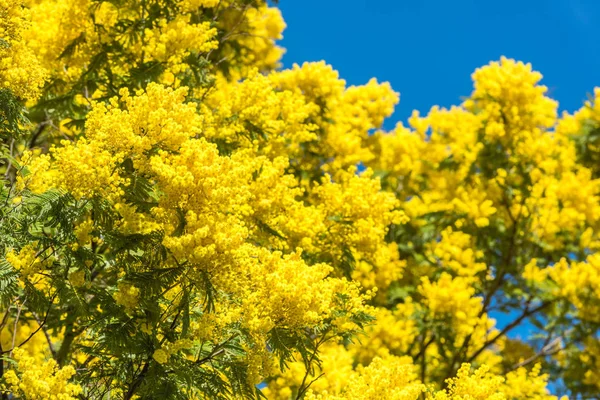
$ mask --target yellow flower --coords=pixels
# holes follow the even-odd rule
[[[162,349],[157,349],[153,354],[153,359],[159,363],[160,364],[165,364],[168,362],[169,356],[167,352]]]
[[[4,378],[11,393],[25,399],[52,399],[75,400],[82,391],[81,386],[69,382],[69,379],[75,375],[75,369],[71,366],[66,366],[60,369],[53,359],[40,363],[17,347],[12,353],[16,362],[16,368],[5,372]]]

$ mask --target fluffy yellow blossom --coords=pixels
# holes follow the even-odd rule
[[[493,62],[486,66],[476,70],[472,77],[474,82],[474,91],[465,105],[469,110],[480,110],[482,119],[486,121],[485,133],[492,138],[504,141],[518,141],[525,135],[533,133],[537,130],[550,127],[555,123],[557,103],[544,95],[548,89],[544,86],[537,84],[543,76],[538,72],[532,71],[531,64],[526,64],[502,57],[500,62]]]
[[[23,0],[1,0],[0,5],[0,40],[2,44],[0,48],[0,88],[6,88],[19,98],[32,101],[38,97],[46,76],[46,72],[40,64],[34,50],[26,45],[23,35],[30,25],[29,19],[30,15],[29,10],[23,7]]]
[[[600,286],[600,255],[594,253],[588,257],[584,262],[575,262],[569,263],[564,257],[558,262],[550,267],[539,272],[541,274],[548,276],[557,284],[553,291],[555,294],[565,298],[575,307],[578,317],[586,320],[597,321],[600,310],[600,300],[592,293],[598,293]]]
[[[220,0],[185,0],[180,2],[183,9],[188,11],[192,11],[197,9],[201,7],[207,8],[211,8],[216,7],[219,3]]]
[[[338,101],[345,89],[345,81],[339,78],[339,73],[323,61],[320,62],[305,63],[301,66],[295,63],[291,69],[282,71],[273,75],[273,78],[281,88],[303,94],[311,102],[316,103],[325,101],[330,102]]]
[[[140,289],[130,284],[122,282],[118,284],[118,288],[113,296],[115,300],[118,304],[122,306],[129,312],[133,311],[137,307],[139,300],[140,293]]]
[[[126,89],[121,90],[119,98],[112,98],[108,104],[102,103],[95,103],[93,109],[90,113],[86,122],[86,138],[100,148],[109,151],[117,158],[131,157],[137,168],[143,168],[144,164],[138,165],[137,161],[143,154],[158,146],[165,150],[176,150],[189,138],[196,135],[199,131],[202,118],[196,114],[196,104],[191,102],[184,102],[189,89],[185,88],[173,90],[157,84],[149,84],[145,91],[139,91],[133,95]]]
[[[259,255],[257,266],[249,265],[249,272],[258,275],[253,269],[258,268],[263,271],[261,280],[256,282],[244,299],[248,312],[250,329],[265,329],[265,332],[271,329],[277,322],[289,327],[310,325],[323,319],[334,308],[332,304],[336,288],[341,284],[337,282],[330,282],[323,279],[331,272],[331,267],[316,265],[309,267],[305,265],[298,254],[283,258],[277,253],[271,254],[266,253]],[[296,281],[298,277],[302,284],[298,285]],[[314,290],[316,284],[320,289]],[[270,302],[265,301],[268,296]],[[257,307],[260,303],[262,307]]]
[[[464,399],[487,400],[503,400],[507,398],[501,391],[501,387],[503,382],[503,378],[489,373],[487,367],[481,367],[471,373],[469,364],[464,364],[459,370],[456,377],[449,380],[449,388],[445,391],[440,391],[428,397],[437,400],[460,400]]]
[[[80,270],[70,273],[68,278],[71,283],[74,287],[80,287],[84,285],[85,283],[85,271],[83,270]]]
[[[416,378],[413,367],[408,359],[404,358],[386,357],[388,358],[377,358],[367,367],[359,366],[354,373],[349,376],[347,385],[336,393],[330,393],[325,390],[323,394],[315,395],[310,389],[306,397],[315,400],[324,400],[328,399],[335,400],[373,400],[385,398],[396,400],[407,400],[418,399],[420,395],[424,390],[424,385],[414,382]]]
[[[169,69],[175,73],[179,72],[185,68],[184,60],[191,52],[200,53],[205,53],[218,47],[218,42],[213,39],[216,34],[216,28],[211,28],[208,22],[197,24],[190,24],[191,15],[180,15],[171,21],[163,20],[160,21],[157,28],[145,30],[145,43],[140,50],[140,54],[165,63]]]
[[[376,357],[385,357],[390,354],[405,354],[413,342],[417,340],[418,331],[414,315],[417,311],[418,305],[413,302],[411,298],[407,298],[404,303],[398,304],[395,309],[391,311],[381,307],[376,308],[373,313],[376,318],[373,324],[366,328],[364,337],[360,337],[360,340],[350,346],[350,350],[361,364],[367,365],[370,361]]]
[[[43,333],[39,328],[39,324],[30,318],[33,316],[24,313],[17,322],[15,331],[15,321],[11,319],[6,321],[7,325],[11,329],[4,329],[0,335],[0,344],[3,350],[9,350],[13,348],[13,343],[20,351],[34,359],[36,363],[42,363],[47,359],[50,354],[47,340]]]
[[[42,155],[32,160],[28,167],[31,175],[22,178],[20,185],[26,186],[35,192],[41,193],[51,188],[65,189],[72,193],[76,198],[91,197],[98,195],[113,198],[123,194],[121,187],[126,181],[115,171],[117,163],[123,160],[122,156],[113,157],[109,152],[101,148],[97,142],[92,142],[82,139],[75,144],[66,140],[61,143],[63,147],[54,147],[51,153],[54,158],[52,163],[49,155]]]
[[[557,400],[557,397],[550,395],[547,388],[548,374],[540,374],[541,368],[541,364],[537,363],[530,371],[522,367],[510,372],[506,375],[506,379],[503,386],[503,391],[507,399],[522,398],[536,400]],[[566,400],[566,395],[561,399]]]
[[[473,276],[482,271],[486,271],[487,266],[483,263],[477,261],[484,257],[480,251],[473,251],[473,244],[474,238],[464,232],[456,231],[449,227],[441,233],[441,240],[431,243],[430,245],[432,256],[439,259],[442,266],[454,272],[460,276]]]
[[[17,252],[11,250],[5,255],[6,259],[16,270],[20,272],[21,276],[25,279],[39,271],[43,267],[38,255],[38,251],[33,245],[29,245]]]
[[[393,223],[400,224],[407,222],[407,217],[402,211],[395,209],[398,204],[397,200],[388,193],[381,192],[379,179],[373,178],[373,173],[370,169],[360,174],[356,174],[356,169],[351,167],[349,171],[340,171],[338,175],[325,180],[321,185],[315,188],[313,192],[318,198],[327,218],[328,243],[325,243],[332,255],[340,254],[346,249],[359,254],[359,258],[371,259],[370,255],[374,253],[382,243],[381,238],[386,234],[388,226]]]
[[[169,357],[168,353],[165,350],[161,349],[157,349],[153,354],[153,359],[160,364],[166,364],[168,361]]]
[[[293,155],[298,153],[301,145],[316,139],[316,126],[307,122],[316,107],[312,104],[308,104],[302,96],[289,90],[280,91],[273,81],[277,80],[279,73],[274,73],[266,77],[255,70],[243,82],[229,82],[223,79],[217,80],[217,89],[208,93],[204,110],[206,115],[202,133],[208,138],[223,140],[231,146],[256,147],[258,143],[262,143],[260,151],[272,156]]]
[[[584,377],[583,383],[590,386],[595,390],[597,390],[600,381],[598,380],[600,377],[599,373],[600,357],[600,343],[597,339],[589,338],[585,340],[584,345],[580,351],[576,353],[574,358],[572,361],[574,365],[566,367],[571,369],[570,373],[575,373],[576,375],[578,369],[582,368]]]
[[[474,191],[470,193],[460,187],[456,194],[458,196],[454,199],[453,203],[459,212],[466,213],[474,222],[478,227],[484,227],[489,225],[489,217],[495,213],[496,209],[493,205],[492,201],[488,199],[485,199],[485,193]]]
[[[89,12],[91,4],[90,0],[72,0],[62,1],[51,0],[47,1],[31,1],[30,11],[32,20],[31,27],[24,35],[28,45],[39,57],[43,65],[50,73],[51,77],[58,76],[68,81],[72,81],[78,78],[84,67],[94,53],[93,48],[98,44],[97,37],[93,32],[93,23],[89,17]],[[69,68],[63,68],[66,59],[60,57],[68,46],[83,36],[90,38],[90,42],[79,40],[78,46],[76,46],[68,57]]]
[[[276,45],[275,41],[282,38],[282,33],[286,26],[279,9],[262,4],[258,8],[240,9],[231,8],[224,13],[223,18],[219,21],[222,28],[239,35],[236,45],[230,46],[227,40],[223,44],[225,57],[232,58],[240,58],[234,65],[240,75],[245,76],[253,68],[264,70],[272,69],[277,66],[284,52],[282,48]]]
[[[82,391],[82,389],[78,384],[68,382],[75,373],[75,369],[71,366],[59,368],[54,360],[50,360],[43,363],[36,362],[35,359],[28,355],[22,350],[18,348],[14,350],[13,355],[16,362],[16,369],[10,369],[4,373],[4,377],[7,387],[13,394],[25,399],[31,399],[50,400],[54,399],[75,400]]]
[[[463,320],[467,318],[473,312],[477,313],[480,305],[480,299],[473,297],[476,290],[470,286],[471,279],[460,277],[453,278],[450,274],[444,272],[437,281],[431,282],[428,277],[422,278],[422,283],[418,291],[424,296],[426,305],[433,314],[452,314],[457,318]]]

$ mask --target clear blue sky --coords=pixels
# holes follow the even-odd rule
[[[283,60],[284,66],[289,67],[295,63],[324,60],[331,64],[349,84],[363,84],[374,76],[380,81],[389,81],[394,89],[402,95],[394,116],[385,125],[391,129],[399,119],[405,121],[414,108],[424,113],[433,105],[449,106],[458,103],[472,91],[470,76],[475,68],[497,59],[502,55],[532,63],[534,68],[544,75],[543,83],[549,87],[551,96],[559,101],[561,110],[571,111],[579,107],[594,87],[600,85],[600,0],[457,0],[453,1],[441,0],[280,0],[279,6],[288,25],[281,43],[288,50]]]

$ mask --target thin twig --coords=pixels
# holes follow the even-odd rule
[[[15,348],[16,336],[18,323],[20,318],[20,315],[25,304],[27,300],[26,298],[25,298],[22,304],[18,307],[17,312],[17,314],[15,318],[13,331],[11,349],[9,352],[9,357],[12,357],[12,353],[14,348]]]

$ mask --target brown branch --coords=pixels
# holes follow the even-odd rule
[[[9,306],[4,314],[4,315],[1,322],[0,323],[0,332],[2,331],[6,324],[8,320],[9,313],[11,308],[11,306]]]
[[[37,322],[39,326],[42,327],[42,333],[43,332],[45,336],[51,353],[54,359],[55,357],[56,359],[56,350],[55,350],[50,336],[48,332],[44,326],[43,328],[42,326],[42,322],[40,321],[39,317],[36,313],[32,312],[33,315]]]
[[[39,324],[38,328],[34,331],[23,341],[17,346],[14,346],[14,340],[13,342],[13,346],[10,350],[2,351],[1,350],[0,354],[11,353],[16,347],[20,347],[24,345],[38,332],[42,329],[45,324],[55,297],[57,297],[55,293],[50,300],[50,304],[47,310],[44,318],[41,324]]]
[[[17,332],[17,328],[21,313],[27,299],[25,298],[22,304],[18,307],[17,312],[17,314],[15,318],[13,331],[11,349],[8,356],[12,357],[12,353],[15,347],[16,336]]]
[[[10,143],[9,149],[11,158],[8,159],[8,162],[5,173],[5,180],[9,180],[9,176],[11,178],[10,181],[11,183],[14,182],[14,178],[13,180],[11,174],[12,164],[12,160],[14,148],[14,145],[15,139],[13,138]]]
[[[541,357],[543,357],[555,354],[563,350],[566,347],[561,346],[561,342],[562,338],[558,337],[548,343],[544,346],[542,348],[539,352],[532,356],[516,364],[512,367],[511,372],[519,368],[527,365],[535,361]]]
[[[124,397],[124,400],[130,400],[135,394],[135,393],[141,384],[149,369],[149,362],[146,362],[142,370],[132,383],[130,387]]]
[[[225,352],[224,346],[232,340],[236,338],[239,334],[235,334],[223,342],[214,347],[210,354],[205,357],[201,359],[196,359],[195,363],[200,365],[210,361],[215,357]]]
[[[306,387],[305,385],[306,381],[311,371],[311,365],[316,357],[318,350],[319,346],[321,346],[327,339],[328,331],[325,331],[323,336],[316,344],[313,352],[306,366],[306,371],[300,386],[299,387],[297,395],[295,400],[299,400],[303,398],[304,394],[308,389],[312,383],[322,376],[322,374],[309,383]]]
[[[478,324],[481,317],[489,311],[489,307],[495,295],[502,286],[508,273],[508,268],[512,261],[516,247],[516,239],[518,227],[518,223],[522,215],[524,204],[524,199],[521,203],[518,215],[516,217],[512,215],[509,202],[504,195],[503,198],[503,204],[512,222],[512,226],[509,245],[505,256],[498,274],[493,283],[489,291],[484,297],[482,307],[478,315],[477,324]],[[454,369],[462,355],[468,351],[468,347],[474,333],[470,333],[463,342],[458,352],[456,352],[450,364],[448,374],[444,382],[454,374]]]
[[[520,325],[522,321],[529,317],[546,308],[552,304],[552,301],[546,301],[539,305],[539,306],[532,309],[527,308],[519,317],[512,322],[506,326],[497,334],[491,339],[487,341],[472,355],[467,359],[467,362],[471,362],[478,356],[487,348],[497,342],[500,338],[504,336],[513,329]]]
[[[304,390],[305,393],[308,389],[309,389],[312,384],[325,375],[325,373],[321,373],[320,375],[313,379],[311,381],[306,387]]]
[[[36,142],[39,137],[43,132],[47,126],[52,124],[52,120],[46,120],[44,121],[39,123],[36,128],[30,140],[29,144],[29,148],[33,148],[34,147]]]
[[[430,339],[430,340],[425,343],[421,348],[417,354],[415,355],[413,359],[416,360],[418,360],[422,355],[424,358],[424,353],[427,348],[435,341],[435,335],[433,335]]]

